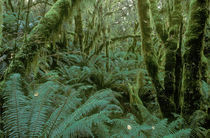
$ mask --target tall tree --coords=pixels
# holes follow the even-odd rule
[[[184,97],[183,113],[185,117],[189,117],[195,110],[199,110],[200,108],[201,96],[201,90],[200,92],[201,84],[201,76],[200,72],[201,64],[201,59],[203,51],[203,47],[204,31],[208,15],[207,12],[207,0],[192,0],[190,6],[190,10],[189,19],[186,32],[185,35],[185,42],[184,40],[185,51],[183,57],[184,62],[183,75],[183,81],[182,90]]]
[[[180,67],[181,69],[181,48],[182,34],[179,32],[183,30],[182,29],[178,29],[182,26],[182,11],[181,0],[174,0],[173,4],[170,7],[169,1],[166,1],[167,8],[166,13],[167,17],[168,17],[167,21],[168,25],[168,29],[165,29],[164,25],[163,24],[163,19],[161,19],[160,13],[158,9],[158,5],[157,0],[150,0],[152,15],[154,21],[155,29],[161,41],[162,41],[165,48],[165,71],[164,84],[165,92],[166,96],[170,98],[170,101],[175,102],[174,105],[176,102],[176,106],[179,110],[179,85],[181,73]],[[173,112],[175,112],[175,105],[171,107]]]
[[[150,21],[149,4],[149,0],[138,0],[138,10],[140,22],[140,27],[141,31],[142,49],[145,62],[147,70],[151,78],[157,93],[158,103],[159,101],[160,107],[164,117],[171,117],[171,112],[173,112],[174,106],[170,99],[165,95],[165,92],[163,87],[160,82],[160,80],[158,77],[158,66],[155,59],[154,54],[153,44],[151,40],[152,36],[152,27]]]
[[[179,29],[182,22],[182,17],[181,10],[182,12],[181,0],[174,0],[173,7],[173,9],[168,12],[169,28],[168,37],[165,43],[165,51],[166,55],[165,60],[165,75],[164,82],[165,92],[166,96],[170,98],[172,102],[173,101],[174,101],[175,88],[176,76],[175,72],[176,70],[176,58],[179,41]],[[174,111],[175,113],[175,109],[173,109]],[[178,81],[180,81],[179,79]],[[178,98],[177,96],[176,98]],[[181,45],[180,46],[181,48]]]

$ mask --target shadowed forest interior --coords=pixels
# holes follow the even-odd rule
[[[29,138],[34,137],[39,138],[111,138],[210,138],[210,89],[210,37],[209,0],[0,0],[0,138]]]

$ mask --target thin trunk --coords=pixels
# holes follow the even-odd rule
[[[195,110],[199,110],[200,108],[201,96],[201,90],[200,92],[201,84],[201,76],[200,72],[201,64],[201,59],[203,51],[203,47],[204,31],[208,15],[207,12],[207,0],[192,0],[190,6],[190,10],[189,19],[185,36],[185,43],[184,41],[185,50],[183,58],[184,63],[183,72],[182,94],[183,96],[184,94],[184,103],[182,108],[182,112],[184,116],[184,117],[189,118],[189,117]]]
[[[175,86],[174,101],[176,105],[176,113],[178,113],[179,114],[181,110],[180,107],[181,109],[180,104],[180,96],[182,77],[183,65],[182,61],[183,63],[182,58],[182,50],[181,52],[182,47],[182,43],[183,39],[182,35],[183,29],[183,23],[181,23],[179,33],[179,41],[178,48],[176,54],[176,60],[175,75]]]
[[[74,40],[74,45],[79,45],[81,53],[83,53],[84,49],[83,51],[83,33],[82,20],[81,9],[79,9],[77,15],[76,17],[75,15],[75,35],[76,33]]]
[[[29,18],[30,12],[30,8],[32,1],[33,0],[28,0],[27,11],[25,25],[25,41],[27,38],[27,34],[29,31],[28,27],[29,25]]]
[[[17,23],[16,28],[16,36],[14,50],[14,55],[15,55],[17,48],[17,42],[18,32],[20,25],[20,17],[22,6],[22,5],[24,2],[25,1],[22,0],[18,1],[18,11],[17,20],[16,25]]]
[[[14,10],[11,0],[8,0],[8,3],[10,7],[12,12],[14,12]]]

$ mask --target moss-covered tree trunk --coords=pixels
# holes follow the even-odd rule
[[[77,15],[75,17],[75,35],[76,33],[74,40],[74,45],[78,45],[79,43],[80,50],[81,52],[85,51],[83,49],[83,33],[82,20],[81,9],[79,9]]]
[[[156,0],[150,0],[151,9],[152,15],[154,22],[155,29],[161,41],[162,41],[165,48],[165,71],[164,84],[165,94],[170,100],[173,104],[170,108],[172,112],[176,112],[175,106],[179,109],[179,85],[177,86],[175,85],[180,83],[181,77],[180,72],[180,68],[182,68],[181,57],[181,48],[182,34],[179,32],[183,30],[179,29],[182,24],[182,16],[181,12],[182,12],[181,0],[174,0],[173,3],[173,9],[169,9],[169,7],[166,8],[168,8],[167,12],[168,20],[168,24],[169,26],[168,31],[165,27],[163,23],[163,19],[161,19],[160,12],[158,8],[158,4]]]
[[[187,118],[196,110],[200,109],[201,95],[201,90],[200,92],[201,84],[201,75],[200,71],[201,65],[201,59],[203,51],[203,47],[204,31],[207,18],[207,0],[192,0],[190,6],[190,10],[189,19],[185,36],[185,43],[184,41],[185,50],[183,58],[184,63],[183,74],[183,79],[182,90],[184,97],[184,104],[182,110],[183,115]]]
[[[32,31],[28,36],[27,41],[20,49],[18,53],[16,54],[15,58],[10,65],[7,70],[7,71],[6,75],[11,73],[15,73],[16,72],[24,74],[27,68],[30,68],[32,62],[34,58],[37,53],[45,44],[50,38],[51,36],[55,35],[58,30],[59,26],[61,25],[65,18],[70,18],[70,16],[73,10],[77,8],[73,8],[81,2],[81,0],[58,0],[46,14],[41,20],[40,22]]]
[[[2,45],[2,36],[3,38],[2,31],[3,17],[3,4],[2,0],[0,2],[0,48]]]
[[[138,0],[138,11],[140,19],[141,36],[142,44],[142,48],[144,59],[146,66],[148,72],[151,78],[157,93],[157,98],[162,112],[164,117],[166,117],[170,118],[171,116],[171,115],[173,104],[168,97],[166,97],[164,90],[164,89],[161,85],[160,81],[158,77],[158,66],[155,59],[154,54],[155,56],[151,37],[152,39],[152,29],[150,21],[149,6],[149,1],[147,0]]]
[[[181,0],[174,0],[173,9],[168,13],[169,21],[169,28],[168,37],[165,43],[165,74],[164,81],[165,93],[167,97],[169,97],[172,102],[174,102],[174,97],[176,87],[175,88],[176,77],[176,73],[175,75],[176,69],[176,65],[177,61],[176,60],[179,38],[179,29],[182,22],[182,17],[181,13],[182,9],[181,4]],[[172,108],[173,112],[175,112],[175,104]],[[175,98],[179,98],[177,97],[175,97]],[[181,50],[180,48],[179,50]]]

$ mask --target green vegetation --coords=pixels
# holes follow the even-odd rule
[[[0,132],[0,137],[18,138],[43,137],[51,138],[66,137],[74,138],[78,137],[121,138],[163,138],[210,137],[209,123],[210,119],[209,110],[210,106],[209,89],[209,71],[210,65],[209,45],[210,21],[208,14],[208,0],[202,0],[96,0],[1,0],[0,5]]]

